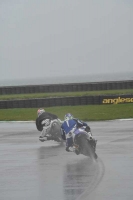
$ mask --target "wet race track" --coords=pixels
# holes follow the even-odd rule
[[[14,123],[16,122],[8,123],[0,122],[0,200],[132,200],[133,198],[133,120],[126,121],[116,120],[117,121],[95,122],[88,123],[91,127],[93,135],[98,141],[97,146],[97,151],[98,157],[97,161],[91,159],[82,155],[77,155],[73,153],[69,153],[65,151],[65,143],[61,144],[53,141],[41,142],[38,139],[40,133],[36,130],[35,123]]]

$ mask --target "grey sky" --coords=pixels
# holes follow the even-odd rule
[[[25,78],[29,78],[51,76],[90,74],[125,71],[133,71],[133,3],[129,0],[112,0],[110,1],[104,0],[28,0],[1,0],[0,3],[0,79]]]

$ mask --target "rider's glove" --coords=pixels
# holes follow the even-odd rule
[[[50,124],[50,119],[46,119],[44,120],[40,123],[44,126],[49,126]]]
[[[67,133],[69,134],[69,137],[72,137],[72,132]]]

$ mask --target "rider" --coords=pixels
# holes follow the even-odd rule
[[[39,140],[43,142],[47,140],[54,140],[54,137],[49,135],[49,133],[51,129],[52,122],[56,120],[56,122],[57,120],[59,124],[60,122],[60,121],[57,116],[48,112],[47,112],[42,108],[40,108],[39,110],[38,108],[36,122],[36,126],[39,132],[40,130],[41,132],[41,136],[40,134]]]
[[[88,124],[78,119],[74,118],[72,114],[71,113],[67,113],[64,117],[64,121],[62,125],[61,124],[62,135],[62,139],[65,140],[66,140],[66,151],[70,152],[74,151],[73,143],[73,139],[74,131],[78,128],[84,128],[84,129],[88,134],[89,139],[93,140],[90,127],[89,128]]]

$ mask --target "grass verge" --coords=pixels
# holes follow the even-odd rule
[[[20,99],[24,99],[41,98],[57,97],[76,96],[85,96],[102,95],[113,95],[117,94],[115,95],[126,94],[133,94],[133,89],[123,89],[121,90],[110,90],[94,91],[88,91],[72,92],[67,92],[51,93],[40,93],[24,94],[18,94],[4,95],[0,95],[0,100],[7,100]]]
[[[97,105],[93,105],[73,106],[67,106],[51,107],[45,108],[45,110],[52,113],[57,115],[59,118],[63,120],[65,114],[69,112],[73,114],[74,116],[75,117],[85,121],[90,121],[109,120],[118,119],[125,118],[123,119],[129,118],[133,118],[133,105],[132,103],[130,104],[125,104]],[[0,121],[22,121],[35,120],[37,116],[36,113],[38,108],[22,108],[20,109],[1,109],[0,112]]]

